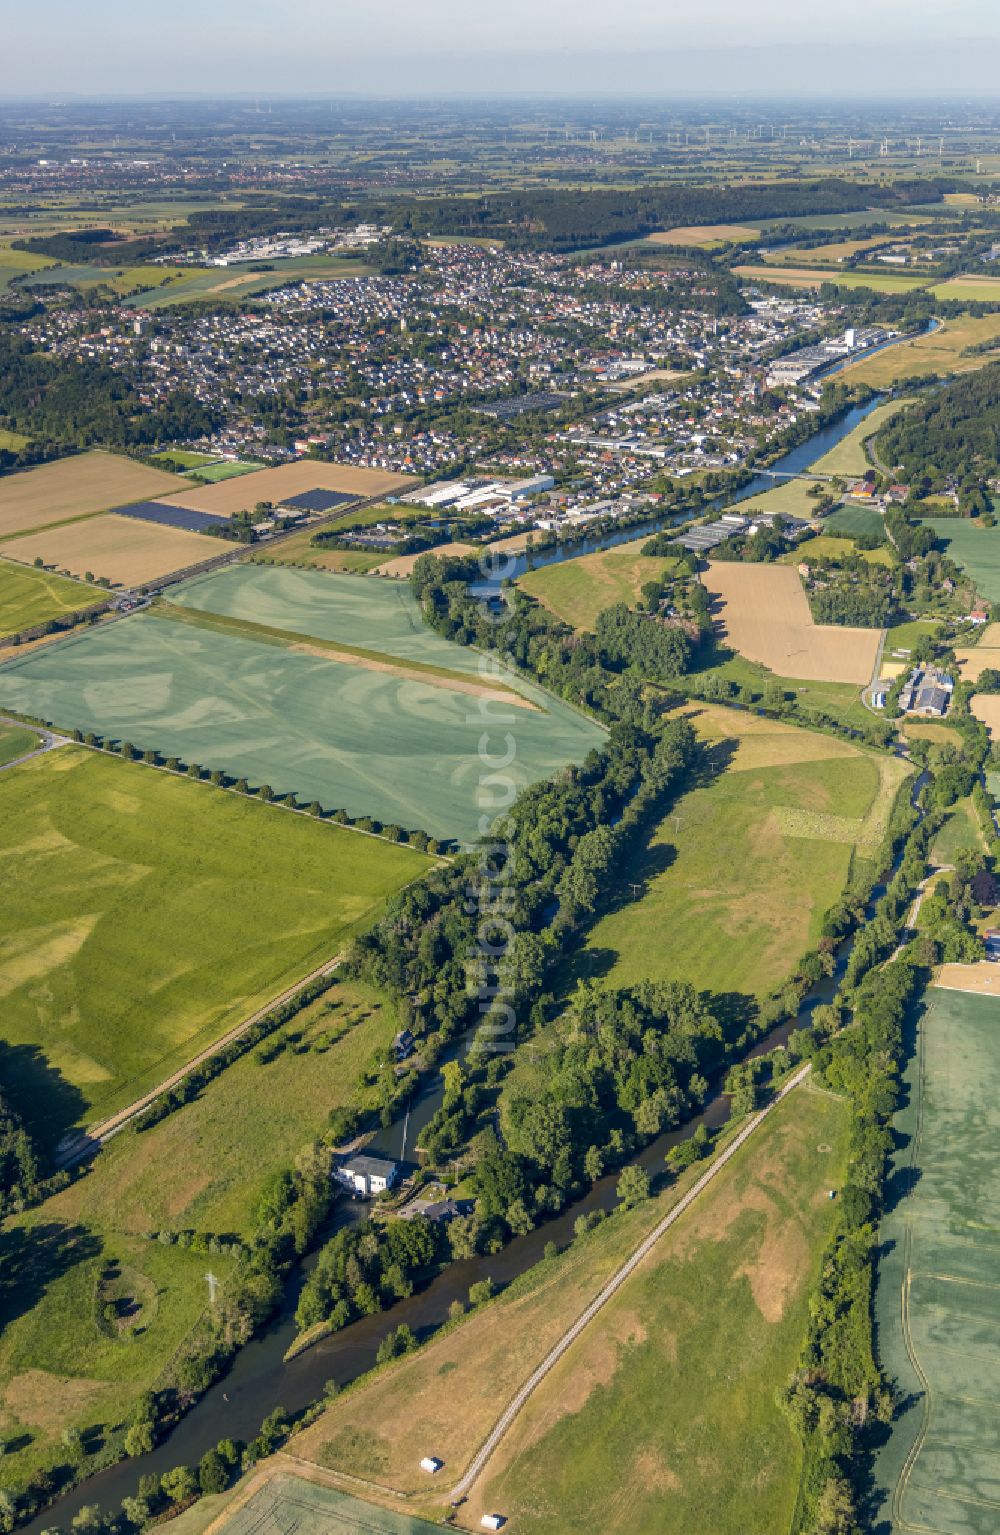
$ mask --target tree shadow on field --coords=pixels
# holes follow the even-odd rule
[[[41,1048],[29,1044],[10,1045],[0,1041],[0,1089],[42,1155],[50,1159],[62,1138],[80,1122],[88,1106],[83,1094],[50,1064]]]
[[[0,1232],[0,1332],[20,1316],[36,1307],[53,1283],[77,1265],[99,1255],[103,1248],[100,1240],[85,1227],[68,1225],[52,1221],[29,1228],[12,1227]]]

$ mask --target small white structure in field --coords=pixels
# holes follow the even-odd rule
[[[423,1471],[433,1474],[438,1472],[443,1467],[443,1461],[436,1457],[432,1456],[424,1456],[420,1462],[420,1466]]]
[[[481,1525],[486,1529],[493,1531],[497,1531],[501,1529],[506,1522],[505,1518],[501,1515],[497,1514],[484,1514],[481,1519]]]

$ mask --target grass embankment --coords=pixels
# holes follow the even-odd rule
[[[787,1528],[795,1498],[801,1452],[774,1396],[794,1366],[805,1328],[807,1296],[830,1219],[824,1190],[841,1176],[847,1115],[841,1102],[804,1088],[792,1093],[656,1248],[547,1377],[500,1446],[459,1520],[476,1528],[483,1509],[499,1509],[524,1532],[580,1529],[684,1531],[704,1527],[704,1508],[713,1508],[712,1535]],[[615,1217],[522,1277],[498,1301],[360,1389],[348,1393],[290,1447],[299,1457],[429,1499],[419,1457],[430,1452],[443,1457],[448,1488],[453,1485],[516,1390],[612,1273],[702,1169],[695,1168],[654,1201]]]
[[[788,976],[803,953],[819,939],[824,913],[841,897],[856,859],[870,860],[879,848],[899,786],[910,771],[906,764],[824,735],[742,713],[695,705],[693,719],[702,736],[716,744],[720,770],[680,799],[612,894],[612,908],[594,927],[571,973],[605,976],[615,985],[632,985],[645,978],[687,981],[695,986],[761,997]]]
[[[677,560],[670,558],[644,556],[640,550],[645,538],[623,547],[617,547],[525,573],[518,582],[525,592],[538,600],[565,622],[577,630],[593,630],[600,612],[618,602],[634,608],[641,599],[642,588],[647,582],[659,581],[676,571]]]
[[[812,470],[818,474],[827,474],[846,477],[862,475],[873,466],[865,450],[865,442],[876,433],[912,401],[908,400],[893,400],[878,406],[844,438],[811,466]]]
[[[82,611],[103,601],[107,595],[101,588],[62,578],[44,570],[18,565],[0,558],[0,637],[15,635],[24,630]]]
[[[67,747],[26,764],[6,777],[0,804],[0,837],[8,898],[0,934],[0,969],[4,978],[5,1079],[13,1085],[44,1142],[53,1146],[69,1128],[122,1107],[336,952],[390,894],[431,866],[415,853],[80,747]]]

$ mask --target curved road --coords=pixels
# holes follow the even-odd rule
[[[45,728],[32,725],[26,725],[24,721],[0,715],[0,725],[6,725],[30,731],[41,738],[41,744],[29,752],[0,765],[0,771],[16,767],[36,757],[70,743],[70,738],[56,733]]]
[[[806,1078],[811,1068],[808,1063],[797,1071],[768,1105],[752,1117],[725,1150],[649,1234],[553,1347],[511,1401],[470,1463],[465,1473],[449,1495],[453,1505],[463,1501],[499,1444],[536,1388],[581,1333],[656,1245],[660,1238],[690,1206],[781,1101]]]

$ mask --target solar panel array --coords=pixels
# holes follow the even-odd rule
[[[193,532],[203,533],[228,524],[231,519],[194,510],[178,505],[150,501],[130,504],[112,509],[115,514]]]

